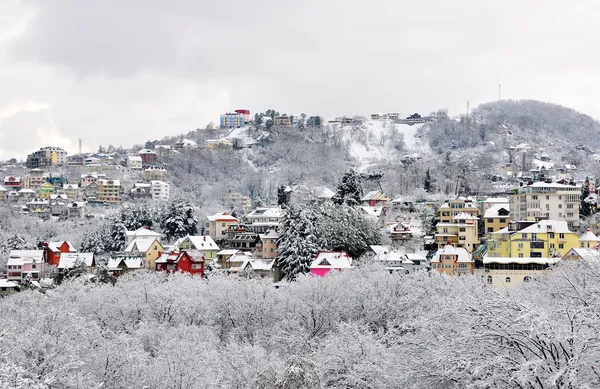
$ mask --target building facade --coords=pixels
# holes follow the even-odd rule
[[[569,228],[575,228],[579,226],[579,212],[582,188],[578,186],[556,183],[536,182],[532,184],[522,186],[514,190],[511,199],[510,208],[512,220],[522,220],[537,221],[546,219],[549,220],[562,220],[568,223]]]
[[[234,113],[226,113],[220,116],[220,127],[223,128],[230,128],[230,129],[243,127],[245,123],[244,115],[238,113],[232,112]]]
[[[103,179],[97,181],[98,189],[97,198],[98,200],[110,203],[117,203],[121,202],[121,186],[119,180],[109,180]]]

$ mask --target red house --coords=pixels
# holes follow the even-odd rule
[[[139,151],[138,155],[141,157],[143,165],[148,164],[152,164],[156,162],[157,161],[157,157],[156,153],[152,150],[148,149],[144,149]]]
[[[60,261],[61,255],[63,253],[76,253],[77,251],[70,242],[65,241],[61,241],[57,242],[40,242],[38,247],[44,250],[44,261],[50,265],[58,266]]]
[[[155,262],[157,271],[176,272],[180,272],[200,275],[201,277],[204,276],[204,256],[194,256],[184,251],[180,252],[163,253]]]
[[[15,176],[8,176],[4,178],[4,187],[7,189],[21,189],[22,185],[22,181],[21,177]]]

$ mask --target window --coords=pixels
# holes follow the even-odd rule
[[[522,233],[521,236],[522,239],[527,239],[527,234],[526,233]]]
[[[226,227],[226,223],[222,223],[222,227]]]
[[[523,243],[518,243],[518,248],[519,250],[523,249]]]
[[[532,200],[537,200],[538,198],[538,196],[536,195],[532,195],[531,199],[532,197]]]
[[[546,210],[549,210],[550,209],[550,205],[548,204],[546,204]]]
[[[459,263],[459,268],[464,269],[466,269],[467,265],[466,267],[466,264],[462,263],[460,265]]]
[[[492,227],[488,227],[488,233],[493,233],[494,232],[494,228]]]
[[[487,278],[487,282],[488,284],[492,284],[492,276],[488,276]]]
[[[154,247],[154,250],[158,250],[158,246],[156,244]]]
[[[531,240],[536,241],[537,239],[537,235],[536,233],[532,233]]]
[[[465,227],[461,227],[460,229],[459,227],[459,232],[465,232],[466,230],[466,228]]]
[[[559,249],[563,249],[564,248],[564,244],[560,243],[559,245]]]
[[[504,218],[500,218],[499,221],[501,223],[505,223],[506,221],[506,219]]]
[[[549,200],[550,198],[550,196],[548,195],[546,195],[546,200]]]
[[[558,197],[558,200],[562,200],[562,196],[560,194]]]
[[[519,258],[523,258],[523,256],[524,258],[523,253],[519,253],[518,256]]]
[[[562,209],[562,204],[559,204],[558,207],[560,209]]]
[[[529,282],[531,281],[531,277],[529,276],[525,276],[523,280],[525,282]]]
[[[506,283],[510,283],[511,281],[510,277],[506,277],[505,281]]]
[[[564,233],[560,233],[559,236],[560,239],[565,239],[565,237]]]
[[[554,233],[550,233],[549,236],[550,239],[554,239]]]

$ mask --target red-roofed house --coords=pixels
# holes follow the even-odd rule
[[[182,252],[178,252],[164,253],[155,261],[156,265],[156,271],[179,272],[201,275],[199,276],[204,276],[204,257],[192,255],[189,253],[184,251]]]

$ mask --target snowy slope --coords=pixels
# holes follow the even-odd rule
[[[412,125],[398,124],[388,120],[369,120],[359,126],[338,126],[333,130],[342,132],[344,142],[348,142],[350,154],[359,161],[359,170],[363,170],[367,167],[383,161],[397,159],[402,155],[418,153],[422,155],[430,153],[430,149],[427,143],[417,137],[417,132],[424,124]],[[396,131],[403,137],[405,148],[400,151],[395,148],[391,139],[392,126],[395,126]]]

